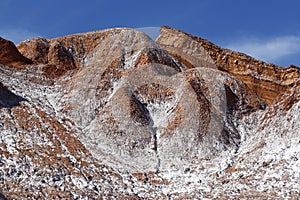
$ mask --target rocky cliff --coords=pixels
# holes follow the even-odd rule
[[[37,38],[24,41],[15,47],[11,42],[0,39],[0,52],[0,153],[0,195],[9,199],[36,198],[96,199],[101,198],[117,199],[122,198],[178,199],[197,198],[275,198],[280,197],[295,198],[299,197],[299,141],[299,68],[293,66],[285,68],[262,62],[243,54],[221,48],[205,40],[168,27],[161,27],[161,33],[156,42],[143,33],[133,29],[119,28],[72,35],[51,39]]]
[[[288,67],[280,67],[273,64],[263,62],[242,53],[231,51],[232,50],[222,48],[206,40],[169,27],[161,27],[161,33],[156,42],[163,47],[169,53],[184,63],[190,68],[201,67],[205,67],[218,68],[219,70],[227,72],[237,78],[241,80],[261,98],[268,103],[272,102],[278,94],[289,90],[293,86],[294,82],[298,80],[300,76],[299,68],[292,65]]]

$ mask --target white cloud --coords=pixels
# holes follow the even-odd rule
[[[146,34],[150,37],[151,37],[152,40],[155,40],[159,35],[160,31],[160,27],[140,27],[142,28],[137,28],[135,29],[145,33]]]
[[[270,39],[266,39],[264,40],[255,38],[245,39],[238,40],[234,42],[228,44],[226,47],[233,50],[245,53],[254,57],[258,59],[263,60],[269,62],[276,62],[286,58],[287,57],[295,54],[299,54],[300,52],[300,36],[282,36],[284,37],[279,37]]]
[[[39,35],[37,34],[24,29],[0,29],[0,35],[1,37],[11,41],[17,44],[22,41],[31,38],[36,37]]]

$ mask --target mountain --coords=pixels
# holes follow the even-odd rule
[[[300,69],[296,66],[282,67],[260,61],[244,54],[219,47],[206,40],[169,27],[161,27],[160,34],[156,41],[139,31],[127,28],[117,28],[71,35],[52,39],[36,38],[24,41],[16,46],[11,42],[4,39],[0,39],[0,155],[0,197],[10,199],[38,198],[47,199],[61,198],[70,199],[96,199],[100,198],[117,199],[147,199],[236,198],[240,199],[257,198],[299,198],[299,171],[300,167],[299,150]]]

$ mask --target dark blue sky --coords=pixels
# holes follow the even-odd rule
[[[75,33],[108,28],[113,27],[131,27],[135,28],[144,27],[156,27],[167,25],[207,39],[223,47],[226,47],[245,52],[258,58],[281,65],[300,64],[300,1],[296,0],[274,0],[270,1],[264,0],[254,0],[250,1],[236,0],[187,0],[183,1],[169,0],[154,0],[150,1],[134,0],[87,0],[83,1],[75,0],[42,0],[44,1],[30,0],[23,1],[15,0],[1,0],[0,5],[1,10],[0,15],[0,36],[10,39],[17,43],[27,38],[38,36],[49,38]]]

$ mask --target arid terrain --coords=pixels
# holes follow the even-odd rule
[[[206,40],[169,27],[160,27],[160,36],[154,41],[142,32],[128,28],[116,28],[72,35],[50,39],[40,38],[28,39],[16,45],[0,37],[0,199],[300,199],[300,68],[293,65],[284,67],[258,60],[245,54],[220,47]]]

